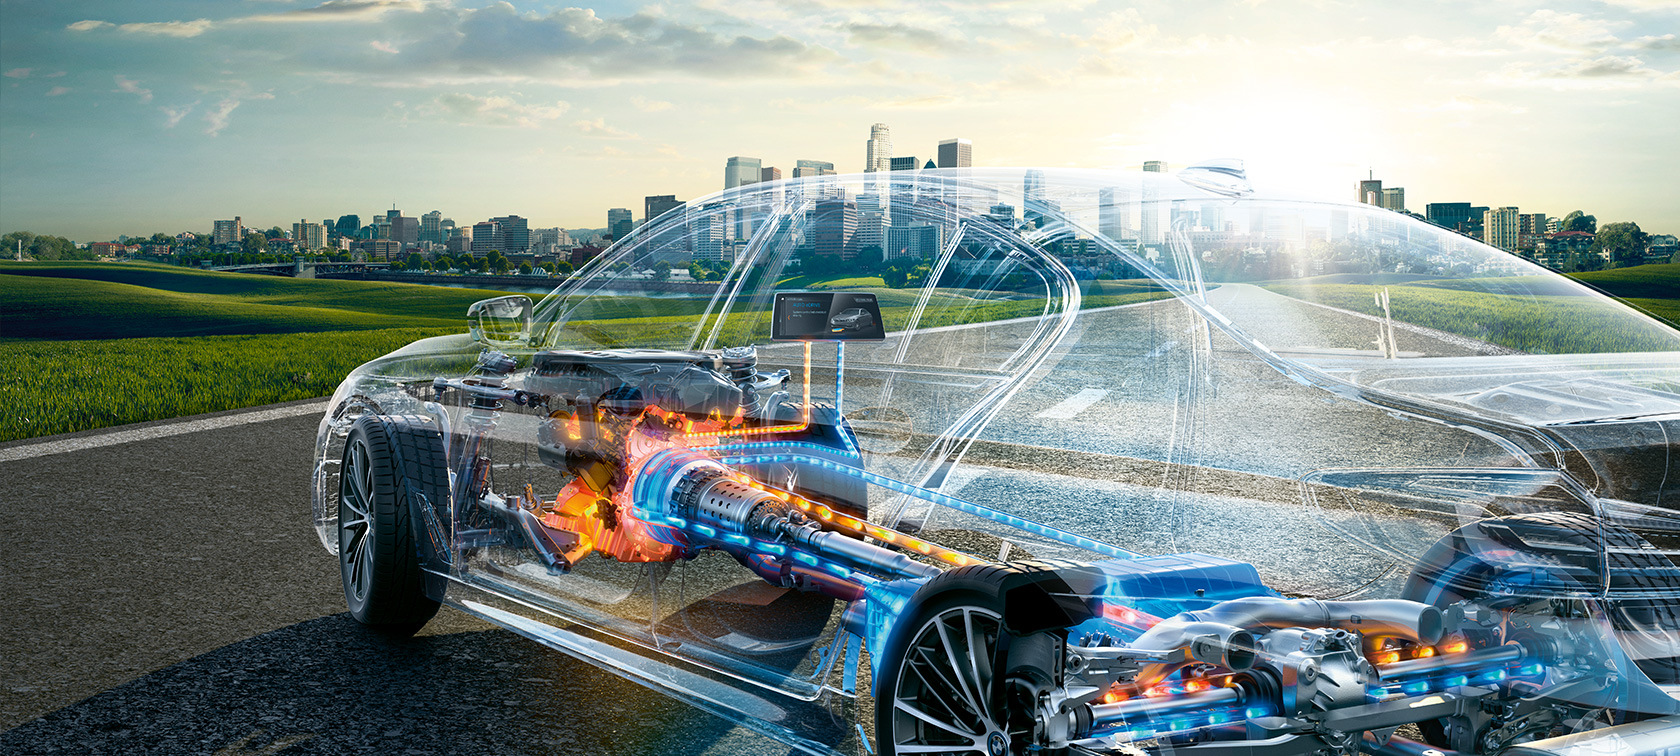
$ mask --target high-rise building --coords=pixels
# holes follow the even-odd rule
[[[723,250],[732,212],[726,203],[709,203],[700,207],[699,211],[690,213],[687,220],[690,225],[689,237],[694,245],[693,256],[694,260],[719,261],[723,260]]]
[[[858,195],[856,200],[857,220],[854,247],[859,250],[872,247],[880,251],[885,255],[885,243],[884,230],[887,219],[887,208],[881,195],[876,192],[865,192]]]
[[[1130,236],[1130,209],[1128,203],[1130,198],[1127,191],[1116,187],[1108,187],[1098,191],[1098,232],[1113,241],[1122,241]]]
[[[498,249],[504,254],[522,254],[527,252],[531,246],[527,219],[514,215],[493,218],[490,220],[498,224],[498,230],[501,237],[501,245]]]
[[[1527,250],[1536,248],[1540,240],[1548,233],[1546,229],[1548,218],[1545,213],[1535,213],[1531,214],[1519,214],[1518,248]]]
[[[440,243],[446,243],[452,236],[456,229],[456,223],[450,218],[442,218],[439,223],[439,237]]]
[[[855,235],[857,224],[857,209],[855,203],[836,198],[827,198],[816,201],[812,209],[811,240],[814,252],[819,255],[838,257],[843,260],[849,260],[856,254]]]
[[[972,143],[969,139],[957,138],[939,141],[937,148],[938,168],[965,168],[972,167]]]
[[[356,237],[361,227],[359,216],[355,214],[347,214],[339,217],[335,225],[335,231],[338,236],[345,237]]]
[[[390,225],[388,238],[406,247],[419,243],[419,220],[413,217],[399,216],[388,218]]]
[[[1484,243],[1508,251],[1514,251],[1519,248],[1520,214],[1517,207],[1502,207],[1486,211],[1483,216]]]
[[[810,160],[797,160],[793,178],[828,175],[835,175],[834,164],[829,162]]]
[[[219,245],[236,243],[242,241],[244,233],[241,217],[237,216],[231,220],[214,220],[213,225],[213,243]]]
[[[914,156],[892,157],[889,162],[889,169],[895,171],[908,170],[913,171],[920,168],[920,161]]]
[[[1026,171],[1023,177],[1022,191],[1023,197],[1023,219],[1030,227],[1037,228],[1044,226],[1045,213],[1047,209],[1044,191],[1044,173],[1039,170],[1033,169]]]
[[[445,242],[446,253],[454,254],[472,251],[472,227],[453,227],[449,236]]]
[[[1405,208],[1404,189],[1399,187],[1386,187],[1381,190],[1381,201],[1380,206],[1386,209],[1397,212],[1405,212]]]
[[[889,260],[902,258],[915,259],[936,257],[940,252],[940,227],[927,223],[917,223],[913,225],[897,226],[885,229],[885,237],[884,258]]]
[[[1358,181],[1358,193],[1357,200],[1362,203],[1379,206],[1382,204],[1383,193],[1382,182],[1373,178]]]
[[[1427,203],[1425,216],[1426,220],[1444,228],[1464,233],[1468,233],[1468,225],[1472,217],[1471,203],[1465,202],[1451,202],[1449,203]]]
[[[645,208],[644,223],[651,222],[667,212],[683,206],[685,203],[676,199],[674,195],[645,196]]]
[[[764,182],[777,181],[783,179],[783,173],[780,168],[766,166],[761,168],[760,178],[760,182]]]
[[[613,208],[608,210],[607,217],[608,232],[612,235],[615,240],[622,239],[629,234],[633,227],[632,210],[625,208]]]
[[[1162,202],[1157,198],[1158,192],[1157,185],[1152,181],[1144,181],[1142,188],[1139,225],[1140,231],[1139,243],[1143,245],[1158,245],[1164,242],[1161,226]],[[1146,161],[1143,165],[1144,172],[1159,173],[1169,172],[1166,161]]]
[[[866,143],[866,154],[864,172],[869,173],[890,171],[893,150],[889,127],[882,122],[871,125],[870,136]]]
[[[326,246],[326,237],[325,228],[322,224],[301,220],[293,225],[293,238],[299,250],[313,250],[322,248]]]
[[[482,257],[492,250],[502,251],[502,237],[499,226],[493,219],[474,224],[470,237],[471,250],[474,256]]]
[[[724,188],[729,189],[756,183],[761,179],[762,164],[760,158],[736,156],[727,159],[726,164],[724,182]]]
[[[436,210],[423,214],[420,219],[419,241],[431,243],[441,243],[447,238],[442,235],[441,224],[442,220],[441,211]]]

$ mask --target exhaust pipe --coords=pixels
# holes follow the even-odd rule
[[[1546,739],[1513,746],[1502,752],[1500,756],[1670,756],[1680,752],[1680,714],[1663,717]]]
[[[1183,652],[1175,661],[1143,665],[1137,673],[1136,682],[1141,687],[1153,686],[1181,668],[1194,663],[1214,664],[1236,671],[1248,670],[1255,664],[1257,643],[1253,635],[1244,629],[1230,625],[1186,619],[1187,614],[1182,614],[1158,624],[1128,645],[1133,648],[1155,651]]]

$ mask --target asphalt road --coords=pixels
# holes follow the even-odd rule
[[[336,562],[321,547],[310,524],[305,492],[317,413],[0,462],[8,515],[0,566],[0,750],[7,754],[603,754],[787,754],[788,748],[447,608],[415,640],[393,643],[368,633],[345,615]],[[0,447],[0,458],[23,451],[38,440]],[[225,413],[207,426],[239,422],[244,413]],[[74,434],[86,444],[111,433]],[[177,422],[147,424],[166,431]]]
[[[77,435],[56,454],[32,454],[36,441],[0,446],[0,469],[10,515],[0,565],[0,753],[241,753],[784,754],[789,749],[447,608],[414,640],[395,644],[367,633],[345,616],[335,561],[322,550],[308,521],[307,480],[317,412],[283,406],[264,415],[225,413],[188,425],[175,421]],[[1435,427],[1394,419],[1283,380],[1222,336],[1213,337],[1215,367],[1206,386],[1182,382],[1195,333],[1182,305],[1166,302],[1100,312],[1082,319],[1074,353],[1059,355],[1010,405],[1012,415],[984,435],[1006,456],[1011,443],[1243,472],[1238,484],[1178,476],[1166,495],[1143,479],[1123,483],[1057,464],[999,462],[961,472],[946,491],[1151,552],[1199,550],[1253,561],[1280,588],[1352,587],[1383,568],[1339,543],[1282,485],[1306,471],[1378,459],[1401,463],[1418,449],[1434,449]],[[1311,334],[1292,334],[1274,296],[1251,288],[1220,293],[1229,308],[1249,307],[1254,322],[1277,316],[1272,345],[1360,349],[1377,330],[1361,319],[1314,311]],[[958,329],[937,337],[934,352],[960,353],[966,363],[1000,359],[997,343]],[[1400,334],[1399,349],[1448,354],[1463,346],[1409,332]],[[871,403],[867,388],[846,400],[848,412]]]

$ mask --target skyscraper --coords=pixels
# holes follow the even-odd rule
[[[420,221],[419,240],[423,242],[436,243],[441,243],[446,240],[441,231],[442,211],[435,210],[422,215]]]
[[[625,208],[613,208],[608,210],[607,217],[608,232],[613,236],[615,240],[623,238],[629,234],[633,227],[632,210]]]
[[[1161,226],[1162,202],[1157,198],[1158,192],[1156,182],[1144,180],[1142,188],[1142,198],[1139,223],[1140,231],[1140,245],[1159,245],[1164,241]],[[1154,173],[1168,173],[1168,167],[1166,161],[1146,161],[1143,165],[1143,171]]]
[[[1358,195],[1357,200],[1362,203],[1381,206],[1382,200],[1382,182],[1373,178],[1358,181]]]
[[[388,238],[405,246],[416,244],[419,240],[419,219],[412,217],[399,215],[394,217],[388,217],[390,226]]]
[[[499,225],[493,220],[479,222],[474,224],[470,238],[471,250],[474,256],[482,257],[492,250],[501,251],[502,241]]]
[[[355,214],[347,214],[339,217],[335,225],[335,230],[337,235],[345,237],[355,237],[361,227],[359,216]]]
[[[802,159],[797,161],[793,176],[795,178],[826,175],[835,175],[834,164],[829,162]]]
[[[522,254],[528,251],[530,247],[530,237],[527,219],[514,215],[509,215],[490,219],[498,224],[502,245],[499,249],[505,254]]]
[[[241,217],[237,216],[231,220],[217,220],[213,222],[213,244],[219,245],[237,243],[243,239],[244,233]]]
[[[969,139],[957,138],[939,141],[937,150],[938,168],[965,168],[972,167],[972,143]]]
[[[892,157],[889,162],[889,170],[895,171],[906,170],[914,171],[921,167],[920,161],[914,156]]]
[[[724,178],[725,190],[755,183],[761,180],[761,171],[762,167],[760,158],[736,156],[727,159]]]
[[[761,169],[760,182],[764,182],[777,181],[783,179],[783,173],[780,168],[766,166]]]
[[[1130,222],[1129,193],[1125,190],[1115,187],[1111,187],[1098,190],[1098,232],[1112,240],[1121,241],[1130,236]]]
[[[1034,169],[1026,171],[1023,177],[1023,219],[1030,226],[1036,228],[1043,227],[1046,207],[1044,192],[1044,176],[1042,171]]]
[[[864,172],[869,173],[890,171],[893,151],[889,127],[883,123],[876,123],[871,126],[870,136],[866,143],[866,154]]]
[[[1388,187],[1381,190],[1381,206],[1385,209],[1391,210],[1397,212],[1405,212],[1405,206],[1404,189],[1399,187]]]
[[[857,223],[857,209],[854,203],[837,198],[817,200],[812,211],[811,235],[813,249],[817,255],[838,257],[843,260],[850,260],[855,254],[856,248],[854,239]]]
[[[1483,216],[1484,243],[1508,251],[1518,250],[1520,230],[1520,214],[1517,207],[1502,207],[1486,211]]]
[[[669,211],[683,206],[684,202],[676,199],[674,195],[645,196],[645,208],[644,223],[652,221]]]
[[[298,223],[293,223],[293,238],[299,250],[313,250],[322,248],[326,246],[325,227],[321,224],[315,223],[300,219]]]

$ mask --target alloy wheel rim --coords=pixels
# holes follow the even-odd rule
[[[373,483],[369,452],[366,442],[360,438],[352,440],[340,477],[340,524],[339,528],[341,564],[350,594],[355,601],[364,600],[371,581],[372,544],[371,519]]]
[[[1001,743],[1007,753],[1008,735],[1001,723],[992,696],[994,677],[993,664],[1002,630],[1001,616],[980,607],[960,606],[936,614],[917,629],[902,658],[892,699],[893,747],[897,754],[973,754],[977,756],[999,756],[997,749]]]

